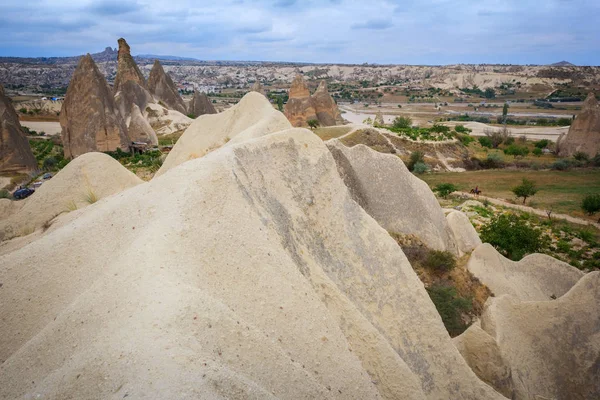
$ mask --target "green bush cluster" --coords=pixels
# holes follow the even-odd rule
[[[422,263],[423,267],[439,273],[448,272],[456,267],[456,260],[453,254],[447,251],[443,251],[431,250],[427,255],[425,259]]]
[[[471,311],[472,307],[472,299],[460,297],[454,287],[437,284],[426,289],[439,314],[450,336],[454,337],[459,335],[466,330],[467,326],[461,318],[462,314]]]
[[[524,257],[525,255],[538,252],[542,252],[548,248],[550,240],[542,231],[536,228],[529,226],[526,221],[513,214],[504,214],[494,218],[487,224],[483,226],[480,235],[482,241],[489,243],[497,249],[501,253],[512,260],[517,261]]]

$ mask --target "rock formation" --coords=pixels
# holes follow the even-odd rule
[[[261,94],[265,96],[265,92],[264,88],[258,80],[256,81],[255,81],[250,90]]]
[[[115,94],[121,89],[121,86],[130,80],[133,81],[142,87],[146,86],[145,79],[130,53],[130,48],[125,39],[121,38],[117,40],[119,45],[118,54],[118,67],[113,89]]]
[[[187,111],[185,104],[179,93],[177,88],[170,76],[166,73],[158,60],[155,60],[148,79],[147,88],[157,101],[164,103],[167,107],[177,111],[185,115]]]
[[[276,111],[265,97],[255,92],[248,92],[237,104],[221,113],[217,114],[207,114],[196,119],[179,139],[165,160],[161,168],[156,175],[157,177],[172,168],[191,159],[202,157],[224,145],[291,128],[290,124],[282,113]]]
[[[206,94],[201,92],[195,91],[192,99],[188,107],[188,113],[196,117],[206,114],[216,114],[217,112],[215,108]]]
[[[489,299],[481,319],[480,330],[477,325],[471,327],[457,339],[461,352],[480,377],[492,378],[489,383],[503,393],[509,388],[514,399],[600,399],[600,382],[598,378],[600,354],[600,272],[591,272],[581,278],[567,293],[555,300],[537,301],[522,301],[509,295]],[[506,379],[494,380],[493,376],[505,379],[505,368],[511,371],[509,383]],[[483,352],[478,344],[486,340],[488,352]],[[490,340],[496,341],[493,348]]]
[[[571,289],[583,275],[581,271],[564,262],[542,254],[530,254],[518,262],[511,261],[500,254],[488,243],[478,246],[472,254],[467,266],[468,270],[485,285],[497,296],[509,294],[522,301],[542,301],[561,296]]]
[[[23,231],[30,231],[39,229],[59,215],[70,210],[80,209],[89,205],[96,200],[100,200],[113,194],[141,183],[143,181],[111,157],[102,153],[92,152],[81,155],[72,161],[52,178],[37,189],[33,195],[22,201],[18,202],[22,207],[4,219],[0,220],[0,241],[15,236],[21,235]]]
[[[453,210],[445,216],[453,239],[457,246],[460,256],[461,256],[472,251],[482,243],[476,231],[466,214],[462,212]]]
[[[0,256],[0,328],[0,398],[48,397],[210,398],[469,399],[502,399],[500,395],[476,377],[453,345],[432,302],[398,245],[350,196],[323,141],[307,129],[291,129],[261,136],[259,116],[249,131],[234,134],[225,127],[252,109],[273,122],[270,109],[252,103],[263,96],[250,92],[235,113],[201,116],[199,120],[210,120],[235,142],[169,169],[167,173],[78,212],[78,217],[23,247]]]
[[[115,95],[115,102],[121,116],[126,120],[130,117],[134,105],[138,107],[141,110],[145,110],[148,104],[155,102],[148,90],[141,86],[133,80],[129,80],[121,85],[120,90]]]
[[[380,110],[375,115],[375,117],[373,121],[373,124],[376,126],[383,126],[385,123],[383,115]]]
[[[327,87],[326,81],[321,81],[317,89],[311,98],[313,106],[315,110],[317,118],[321,126],[330,126],[339,125],[343,123],[341,116],[336,103],[329,93]]]
[[[113,151],[119,148],[127,152],[129,143],[125,123],[116,106],[112,92],[104,77],[100,72],[89,54],[81,58],[81,59],[71,79],[60,114],[61,133],[65,157],[69,158],[76,157],[87,152],[98,151]]]
[[[302,76],[298,74],[293,81],[289,93],[289,98],[284,111],[286,116],[293,126],[307,126],[307,121],[312,120],[318,120],[321,126],[330,126],[342,124],[343,120],[334,100],[329,94],[327,89],[327,85],[325,81],[321,81],[315,93],[311,96],[308,88]]]
[[[144,117],[141,112],[138,106],[134,104],[132,110],[130,117],[130,121],[128,127],[128,132],[130,140],[136,142],[142,142],[153,145],[158,145],[158,140],[157,136],[155,132],[149,123]]]
[[[317,120],[317,115],[310,94],[308,87],[301,75],[297,75],[293,81],[289,93],[289,98],[284,110],[285,115],[294,127],[308,126],[307,121],[312,120]]]
[[[0,175],[10,175],[18,173],[26,173],[37,169],[37,162],[31,150],[28,140],[21,127],[18,116],[10,100],[4,93],[4,88],[0,84]]]
[[[157,134],[158,135],[165,135],[183,131],[189,127],[193,120],[180,112],[166,108],[156,103],[149,103],[143,112],[143,114]]]
[[[404,164],[397,156],[380,153],[362,144],[349,148],[344,145],[338,140],[331,140],[326,143],[336,162],[338,170],[350,192],[352,198],[388,232],[402,236],[410,236],[414,237],[431,249],[458,252],[443,212],[428,185],[410,173]]]
[[[569,157],[578,152],[586,153],[588,156],[593,157],[600,152],[600,108],[594,94],[590,92],[584,103],[582,110],[573,122],[566,136],[560,138],[557,144],[560,156]]]

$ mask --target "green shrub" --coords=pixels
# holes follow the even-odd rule
[[[456,267],[456,260],[453,254],[447,251],[443,251],[431,250],[428,254],[424,261],[423,260],[422,266],[428,269],[432,270],[436,272],[448,272]]]
[[[10,199],[11,197],[10,192],[8,190],[4,189],[0,189],[0,199]]]
[[[468,146],[471,142],[475,141],[475,138],[472,137],[467,134],[459,133],[456,136],[461,143],[465,146]]]
[[[195,115],[190,113],[191,114],[187,114],[187,117],[191,119],[196,119],[196,116]]]
[[[515,142],[515,138],[511,136],[510,136],[506,138],[503,143],[504,144],[508,146],[513,145]]]
[[[578,161],[583,162],[589,162],[590,158],[589,157],[586,153],[580,151],[575,153],[574,152],[573,158]]]
[[[542,139],[542,140],[535,142],[534,145],[537,148],[542,149],[547,147],[550,143],[550,141],[546,139]]]
[[[52,170],[56,167],[57,163],[57,160],[53,157],[49,157],[45,159],[42,166],[44,170],[48,171]]]
[[[419,162],[424,163],[424,153],[420,151],[416,151],[411,153],[409,161],[407,165],[408,169],[411,171],[413,171],[415,164]]]
[[[455,126],[454,130],[459,133],[468,133],[472,132],[472,130],[468,128],[461,124]]]
[[[543,152],[541,148],[535,147],[533,150],[533,154],[538,157],[542,156]]]
[[[581,207],[584,212],[590,216],[600,211],[600,194],[590,194],[592,195],[588,195],[582,200]]]
[[[435,186],[434,191],[438,193],[438,195],[446,199],[448,195],[457,190],[457,188],[454,184],[450,183],[442,183]]]
[[[466,330],[467,326],[462,320],[461,315],[472,310],[472,301],[468,299],[459,296],[455,288],[438,284],[426,289],[439,314],[448,332],[452,337],[457,336]]]
[[[504,165],[504,161],[499,153],[489,153],[486,159],[482,163],[483,168],[488,169],[502,168]]]
[[[412,125],[412,119],[409,117],[404,117],[400,116],[395,118],[392,124],[394,128],[410,128]]]
[[[568,170],[572,167],[572,163],[568,160],[564,159],[560,159],[551,164],[550,168],[553,170],[557,170],[562,171]]]
[[[479,137],[479,139],[478,140],[481,145],[482,146],[488,148],[492,148],[493,146],[492,142],[490,138],[486,136],[482,136],[484,137]]]
[[[494,218],[487,224],[483,226],[480,236],[482,241],[489,243],[497,249],[501,253],[512,260],[517,261],[526,255],[537,252],[543,252],[549,245],[549,239],[543,232],[538,229],[531,227],[524,221],[514,214],[505,214]]]
[[[505,150],[504,148],[504,153],[508,155],[511,155],[516,158],[517,157],[523,157],[529,154],[529,150],[527,147],[514,144],[510,144]]]
[[[414,164],[413,168],[413,172],[416,174],[422,174],[428,172],[430,169],[428,165],[423,162],[418,162]]]

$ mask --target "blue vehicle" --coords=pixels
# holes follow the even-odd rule
[[[34,189],[32,189],[25,187],[20,187],[20,188],[16,190],[13,194],[13,198],[16,200],[24,199],[28,197],[32,194],[34,193]]]

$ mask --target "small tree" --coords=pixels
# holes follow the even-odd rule
[[[522,184],[517,186],[512,189],[512,191],[518,198],[523,197],[523,204],[525,204],[527,198],[535,195],[539,191],[536,187],[534,182],[523,177]]]
[[[492,142],[489,137],[485,136],[483,137],[479,137],[479,139],[478,140],[482,147],[492,148],[493,146]]]
[[[454,184],[450,183],[441,183],[443,184],[438,184],[434,189],[434,191],[438,193],[438,195],[442,197],[443,198],[445,198],[453,192],[457,190],[457,188]]]
[[[396,128],[410,128],[412,125],[413,120],[409,117],[396,117],[393,122],[393,127]]]
[[[485,129],[484,133],[490,140],[493,148],[498,148],[499,145],[507,141],[511,136],[511,131],[505,127],[499,130]]]
[[[487,88],[484,92],[484,97],[488,99],[492,99],[495,98],[496,94],[495,90],[491,88]]]
[[[581,204],[582,209],[587,215],[591,216],[599,211],[600,211],[600,194],[593,194],[591,195],[587,195],[583,200]]]
[[[504,153],[508,155],[512,155],[515,157],[513,158],[519,157],[523,157],[529,154],[529,150],[527,147],[523,146],[519,146],[515,144],[512,144],[505,149],[504,148]]]
[[[411,153],[409,162],[408,162],[407,166],[410,171],[413,171],[415,164],[419,163],[424,163],[424,153],[419,151],[416,151]]]
[[[308,120],[307,123],[311,130],[313,130],[319,126],[319,121],[315,119],[310,119],[312,120]]]
[[[502,118],[503,116],[503,123],[506,123],[508,111],[508,103],[505,103],[503,107]]]
[[[543,232],[530,226],[524,221],[514,214],[504,214],[492,219],[487,225],[483,226],[480,236],[483,242],[489,243],[493,246],[500,252],[512,260],[517,261],[528,254],[544,251],[549,244],[550,240]]]
[[[277,99],[277,106],[279,111],[282,112],[283,112],[284,108],[283,100],[281,96],[278,96]]]

